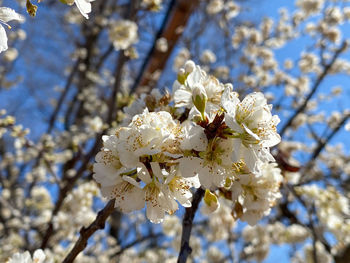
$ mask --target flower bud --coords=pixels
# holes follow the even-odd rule
[[[188,60],[185,64],[184,68],[186,73],[188,74],[194,71],[195,67],[196,67],[194,62],[192,60]]]
[[[220,206],[220,204],[218,200],[216,195],[210,191],[211,190],[206,189],[204,197],[204,201],[205,207],[203,207],[203,211],[201,211],[205,214],[210,214],[216,211]]]
[[[198,110],[201,114],[204,120],[204,114],[206,106],[206,103],[208,99],[204,88],[201,84],[197,84],[193,87],[192,92],[192,99],[193,103]]]

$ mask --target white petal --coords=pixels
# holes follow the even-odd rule
[[[152,223],[156,223],[157,224],[162,222],[164,218],[165,214],[165,213],[164,209],[159,206],[155,205],[155,206],[148,202],[147,203],[147,208],[146,213],[147,217]]]
[[[238,96],[237,98],[236,93],[232,92],[230,88],[226,87],[224,91],[221,98],[221,103],[223,107],[227,112],[227,113],[233,117],[235,117],[236,108],[239,101]]]
[[[39,249],[35,250],[35,251],[33,255],[33,262],[38,263],[43,263],[46,257],[46,256],[42,249]]]
[[[91,12],[91,5],[90,1],[86,0],[75,0],[75,2],[81,14],[87,19],[89,18],[87,14]]]
[[[192,102],[192,94],[190,91],[183,89],[179,88],[174,94],[174,100],[176,107],[182,107],[184,106],[189,108],[192,107],[193,103]]]
[[[7,37],[5,29],[0,24],[0,53],[7,50],[8,48],[7,41]]]
[[[145,183],[147,184],[152,182],[152,179],[147,169],[144,164],[140,163],[139,164],[137,170],[138,175],[139,179],[140,179]]]
[[[12,20],[23,21],[25,20],[23,16],[15,12],[13,9],[5,7],[0,7],[0,21],[6,23]]]
[[[179,168],[182,176],[186,178],[187,177],[192,177],[198,175],[198,170],[199,170],[201,166],[201,162],[199,158],[193,157],[184,157],[186,158],[181,158],[179,161]]]
[[[145,205],[145,201],[144,196],[145,198],[144,190],[137,187],[127,182],[122,182],[124,183],[119,184],[114,190],[116,200],[115,202],[115,206],[119,208],[122,212],[128,213],[133,211],[142,209]]]

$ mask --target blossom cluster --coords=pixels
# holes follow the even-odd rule
[[[96,157],[94,168],[94,179],[99,183],[103,197],[115,200],[115,206],[123,212],[129,212],[147,207],[146,213],[149,220],[154,223],[161,223],[166,213],[173,214],[178,208],[178,203],[185,207],[191,207],[192,188],[205,188],[204,203],[206,212],[214,212],[220,205],[218,198],[221,194],[233,202],[233,215],[253,225],[264,215],[269,213],[271,207],[280,196],[279,187],[282,180],[281,172],[269,150],[281,141],[276,129],[280,119],[271,113],[272,106],[267,104],[267,100],[261,92],[251,93],[241,100],[231,84],[224,84],[214,77],[206,73],[192,61],[187,61],[178,73],[177,79],[174,83],[172,94],[166,93],[162,96],[159,92],[141,96],[143,101],[139,99],[126,109],[126,113],[133,113],[130,123],[118,128],[109,135],[103,136],[103,147]]]

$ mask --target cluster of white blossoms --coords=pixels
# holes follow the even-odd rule
[[[320,188],[316,185],[304,185],[306,186],[297,187],[296,189],[297,193],[305,197],[307,201],[314,204],[316,208],[317,213],[320,223],[326,227],[329,231],[335,235],[339,243],[348,244],[350,243],[350,221],[349,217],[350,213],[350,206],[349,201],[347,197],[343,195],[333,187],[330,186],[325,189]]]
[[[146,215],[151,222],[160,223],[164,219],[165,213],[172,214],[178,209],[178,203],[185,207],[191,207],[192,189],[201,187],[206,190],[204,197],[207,212],[214,212],[220,205],[217,197],[222,194],[233,203],[235,217],[254,225],[263,215],[268,214],[276,199],[280,197],[279,188],[282,178],[269,149],[281,141],[276,129],[279,118],[271,115],[271,109],[262,93],[257,92],[249,94],[241,102],[231,84],[222,84],[215,77],[208,75],[191,61],[187,61],[183,68],[179,70],[177,79],[174,84],[172,95],[166,93],[162,98],[153,98],[151,94],[145,97],[145,108],[141,110],[139,100],[129,107],[127,111],[136,113],[130,123],[117,129],[112,135],[103,136],[103,149],[97,154],[94,166],[94,179],[99,183],[103,196],[115,200],[115,206],[123,212],[130,212],[147,206]]]
[[[263,225],[248,226],[243,229],[242,234],[245,241],[245,245],[243,251],[243,258],[249,261],[255,260],[258,262],[262,262],[268,256],[271,244],[282,244],[286,243],[291,244],[301,243],[305,241],[310,235],[309,231],[304,227],[300,225],[294,224],[286,226],[279,222],[273,224]]]

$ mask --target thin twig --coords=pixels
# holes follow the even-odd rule
[[[155,239],[159,237],[163,236],[163,233],[155,233],[157,234],[151,233],[150,235],[144,236],[133,241],[124,246],[111,257],[115,257],[120,255],[126,250],[135,246],[136,245],[151,239]]]
[[[192,250],[189,244],[190,240],[191,232],[193,224],[193,220],[194,218],[200,202],[202,199],[204,195],[205,190],[201,188],[199,188],[193,196],[192,205],[191,207],[187,208],[183,219],[182,235],[181,240],[181,246],[178,258],[178,263],[184,263],[186,262],[189,255],[191,254]]]
[[[74,261],[75,259],[79,254],[81,252],[86,248],[88,241],[89,238],[97,231],[101,229],[104,229],[105,225],[105,222],[109,216],[114,210],[114,207],[115,199],[111,199],[107,204],[102,210],[98,212],[98,214],[96,218],[87,228],[83,227],[81,228],[80,232],[80,236],[78,240],[72,249],[63,261],[63,263],[70,263]]]
[[[283,127],[280,133],[280,136],[283,137],[283,136],[286,131],[291,125],[296,117],[306,109],[308,103],[317,90],[320,85],[324,79],[328,74],[335,62],[339,56],[347,47],[347,43],[348,42],[344,41],[341,46],[337,49],[333,56],[331,60],[324,68],[322,72],[318,77],[311,90],[311,91],[305,99],[304,101],[294,113],[288,120],[286,124]]]

